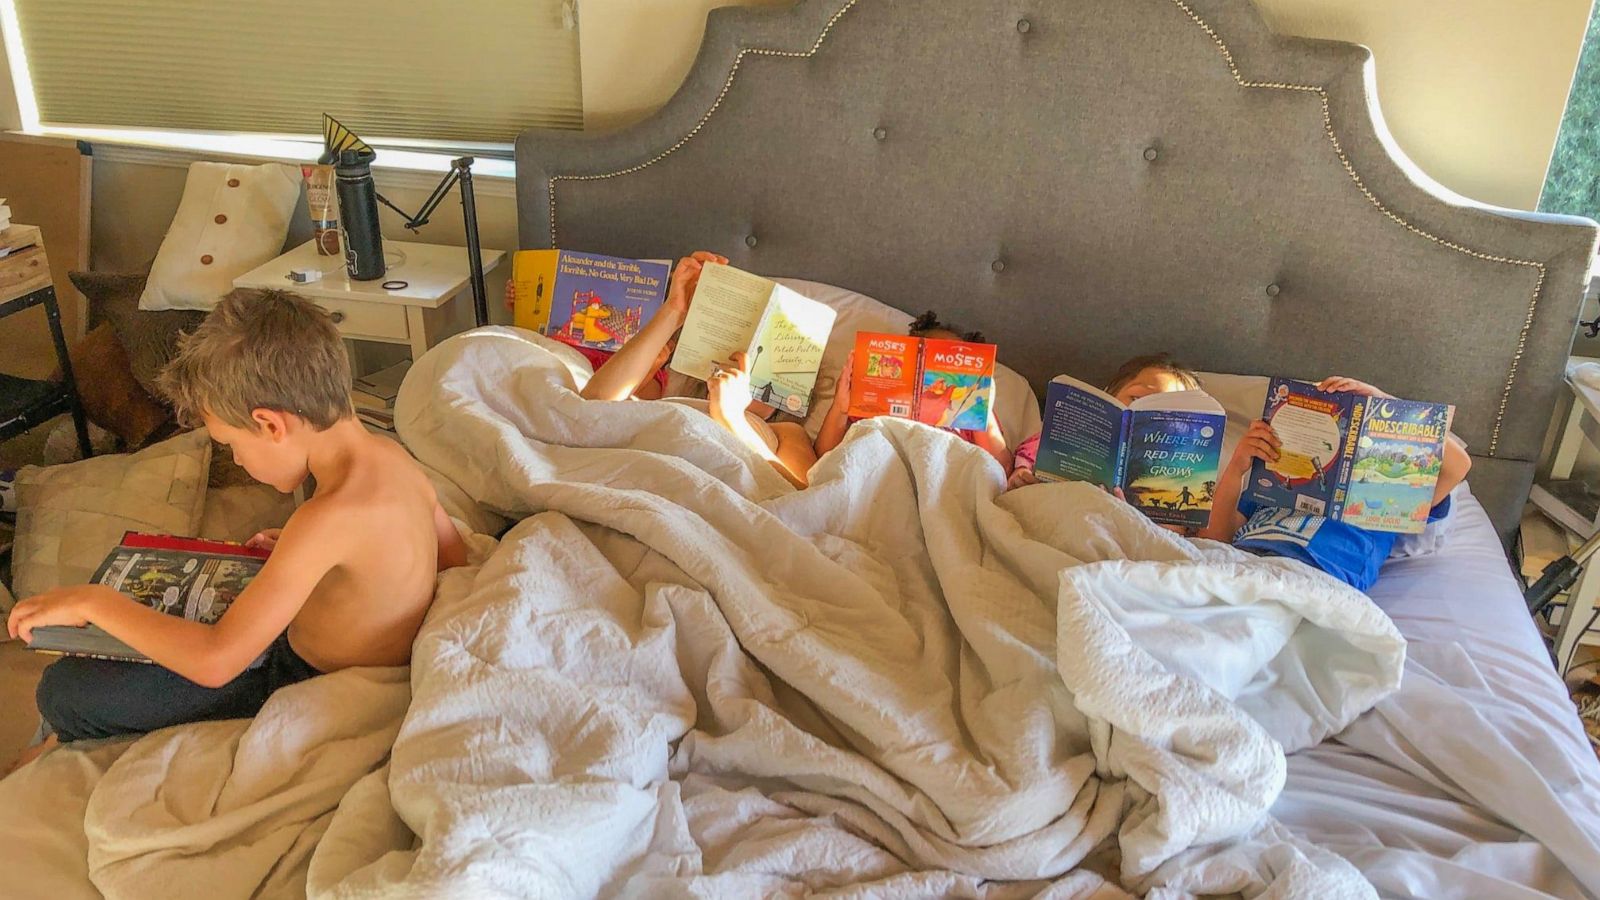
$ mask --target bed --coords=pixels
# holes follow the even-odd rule
[[[1062,370],[1097,379],[1132,351],[1171,348],[1206,370],[1315,376],[1339,369],[1408,395],[1453,399],[1476,465],[1435,542],[1391,563],[1369,599],[1298,565],[1170,536],[1101,492],[1068,483],[1001,493],[1004,476],[986,454],[932,429],[888,420],[857,424],[800,493],[701,414],[675,404],[580,402],[584,360],[530,333],[490,328],[445,341],[415,363],[396,404],[396,426],[472,544],[472,565],[444,573],[408,670],[346,670],[280,691],[254,721],[202,723],[96,748],[54,752],[0,786],[0,808],[30,810],[0,823],[1,860],[20,896],[973,896],[1585,897],[1600,893],[1600,771],[1525,613],[1504,555],[1552,409],[1597,231],[1592,223],[1487,209],[1447,194],[1403,163],[1371,101],[1369,56],[1359,47],[1274,37],[1245,0],[1102,0],[1038,9],[1005,4],[807,0],[788,10],[715,10],[689,81],[657,116],[612,136],[530,132],[517,141],[521,243],[650,257],[716,248],[747,269],[838,286],[912,313],[929,306],[998,340],[1003,361],[1036,386]]]

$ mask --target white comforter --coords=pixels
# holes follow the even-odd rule
[[[860,895],[1109,897],[1224,892],[1270,896],[1371,897],[1371,888],[1345,860],[1295,838],[1266,815],[1285,782],[1285,754],[1338,731],[1398,685],[1406,647],[1390,621],[1365,597],[1301,566],[1179,540],[1090,488],[1056,484],[1000,495],[1002,475],[985,453],[929,428],[885,420],[859,424],[798,493],[700,413],[666,403],[584,403],[572,391],[587,365],[520,332],[489,329],[446,341],[413,366],[397,407],[401,434],[418,458],[515,526],[498,541],[475,537],[475,565],[446,573],[414,652],[410,704],[393,673],[346,671],[280,692],[255,721],[167,729],[119,750],[51,754],[24,777],[0,783],[0,805],[49,784],[82,786],[88,799],[51,812],[86,819],[92,886],[111,896],[450,897]],[[44,837],[13,847],[57,864],[71,855]]]
[[[1364,597],[1302,567],[1175,539],[1094,490],[1062,484],[998,496],[1003,475],[984,453],[932,429],[884,420],[858,426],[798,493],[700,414],[668,404],[582,402],[571,390],[583,367],[513,331],[488,331],[446,342],[414,367],[396,410],[402,436],[415,454],[485,505],[520,521],[479,568],[447,575],[413,658],[413,703],[395,744],[386,793],[376,777],[346,798],[311,866],[312,892],[338,898],[413,893],[431,896],[742,895],[867,886],[915,893],[1115,893],[1102,874],[1130,889],[1363,896],[1370,889],[1342,860],[1290,840],[1264,816],[1284,783],[1284,753],[1335,732],[1398,684],[1405,646],[1388,619]]]

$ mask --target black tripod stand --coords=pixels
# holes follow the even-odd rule
[[[412,216],[378,193],[378,200],[406,219],[404,226],[415,233],[426,223],[452,187],[459,183],[463,213],[476,325],[480,327],[488,324],[487,294],[485,285],[471,171],[474,158],[469,156],[452,160],[450,170],[426,200],[417,214]]]

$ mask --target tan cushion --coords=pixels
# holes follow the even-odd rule
[[[191,165],[180,205],[153,264],[138,307],[143,310],[195,309],[208,310],[232,289],[232,280],[278,256],[284,244],[291,214],[300,196],[300,173],[284,164],[254,166],[197,161]]]
[[[195,536],[202,517],[211,444],[204,429],[183,434],[130,455],[105,456],[49,468],[27,467],[18,472],[18,522],[13,554],[13,591],[20,599],[61,585],[85,583],[127,530]]]

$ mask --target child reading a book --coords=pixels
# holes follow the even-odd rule
[[[1297,559],[1363,591],[1369,590],[1398,538],[1397,533],[1364,529],[1339,520],[1283,508],[1266,507],[1247,500],[1241,501],[1242,485],[1251,472],[1253,459],[1270,463],[1278,460],[1282,443],[1267,420],[1256,420],[1249,428],[1220,477],[1209,524],[1198,536],[1226,542],[1260,555],[1281,556]],[[1450,513],[1450,492],[1464,479],[1472,464],[1464,444],[1452,434],[1446,434],[1428,522],[1437,521]],[[1329,377],[1316,385],[1317,390],[1330,393],[1349,392],[1370,397],[1395,399],[1370,384],[1344,377]]]
[[[150,664],[68,656],[47,667],[36,691],[39,710],[52,735],[25,755],[29,760],[53,744],[150,731],[187,722],[253,716],[277,688],[347,667],[406,665],[441,568],[465,563],[465,548],[424,473],[397,442],[368,433],[357,421],[348,397],[352,379],[342,340],[329,315],[310,301],[282,291],[239,291],[228,294],[193,332],[183,337],[177,355],[161,376],[164,391],[186,422],[201,421],[252,477],[287,493],[314,475],[317,489],[280,530],[259,534],[251,542],[271,549],[261,569],[212,626],[162,613],[100,584],[62,587],[17,603],[8,620],[9,635],[29,641],[36,627],[94,625],[155,662]]]
[[[709,400],[700,408],[771,465],[792,484],[803,489],[815,459],[810,440],[801,426],[793,423],[767,423],[775,409],[752,399],[749,388],[749,362],[740,352],[716,370],[707,382]],[[659,313],[596,370],[580,394],[586,399],[616,401],[640,396],[637,389],[671,354],[671,343],[688,315],[702,268],[708,263],[727,264],[727,259],[704,250],[680,260],[672,271],[667,298]]]
[[[632,396],[642,399],[659,399],[664,395],[669,374],[667,365],[675,345],[670,339],[658,353],[651,376],[643,380],[634,390]],[[616,354],[606,350],[583,346],[572,347],[589,361],[593,369],[597,370]],[[515,308],[516,289],[514,281],[508,280],[505,287],[505,307],[509,311]]]
[[[1134,357],[1123,363],[1115,372],[1105,388],[1118,402],[1125,405],[1141,398],[1155,394],[1199,389],[1199,381],[1196,373],[1177,362],[1170,354],[1164,352]],[[1034,469],[1042,433],[1030,437],[1017,447],[1014,455],[1015,464],[1007,485],[1007,490],[1039,482]]]
[[[832,403],[814,442],[815,455],[819,457],[840,444],[849,428],[856,420],[848,416],[855,358],[852,353],[843,367]],[[955,429],[954,434],[986,451],[999,462],[1003,470],[1011,471],[1012,457],[991,406],[988,413],[988,424],[984,430]],[[953,325],[940,321],[936,313],[930,309],[912,322],[907,332],[910,337],[983,343],[983,335],[979,332],[962,333]],[[937,379],[921,393],[919,400],[923,408],[932,408],[942,411],[948,408],[957,400],[948,384]]]

